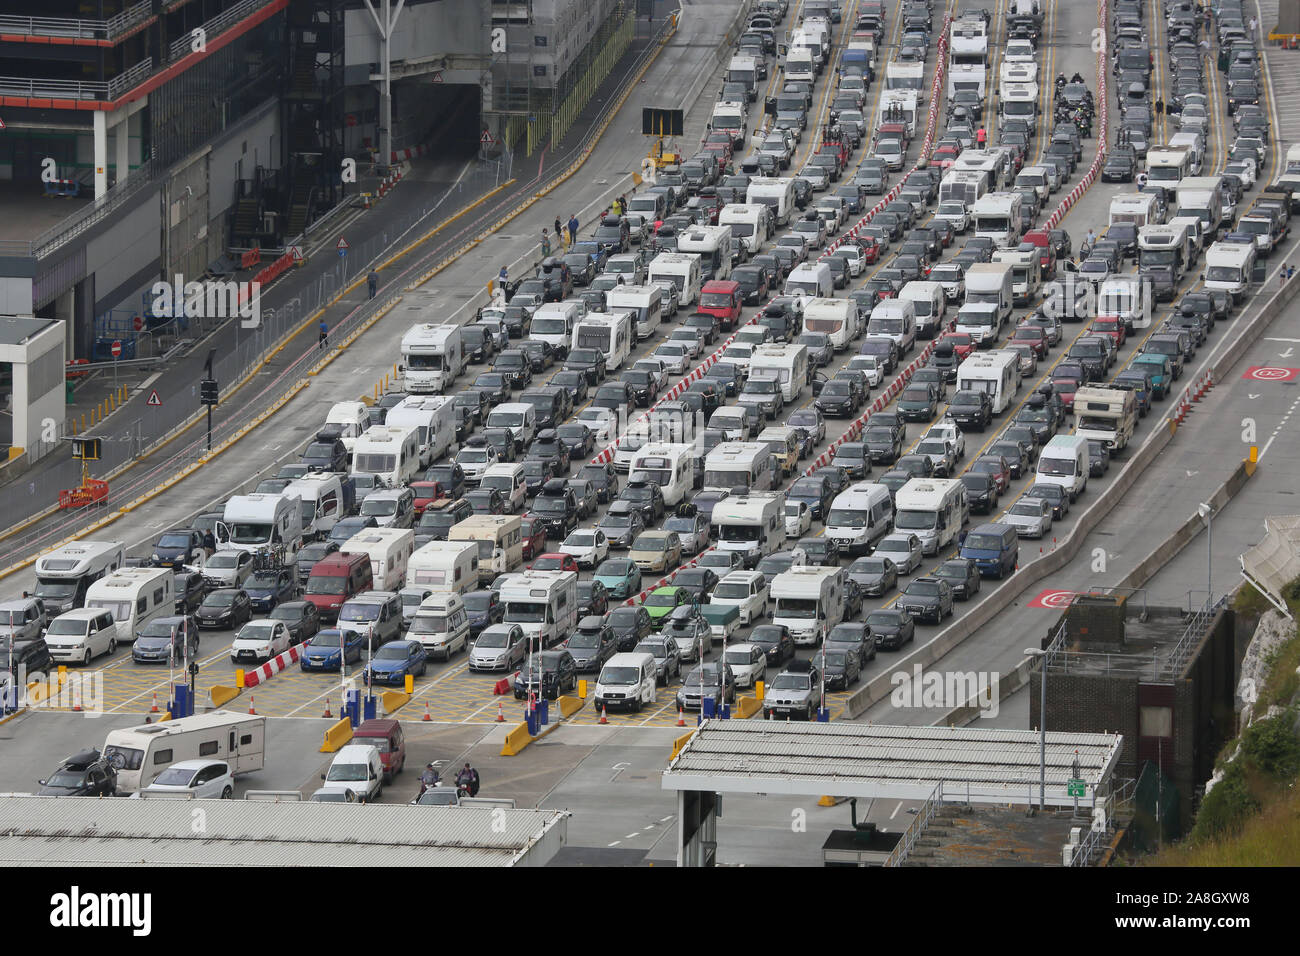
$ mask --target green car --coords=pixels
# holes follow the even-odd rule
[[[643,605],[650,616],[652,624],[655,630],[660,630],[671,613],[678,607],[684,605],[695,605],[696,601],[691,592],[681,587],[670,585],[655,589],[647,598]]]
[[[627,558],[611,558],[602,562],[595,570],[594,579],[605,586],[611,597],[625,599],[640,591],[642,578],[641,572],[633,561]]]
[[[1167,395],[1172,383],[1172,373],[1171,366],[1168,356],[1159,353],[1143,352],[1134,357],[1131,363],[1131,367],[1137,367],[1149,372],[1151,376],[1155,398],[1162,399]]]

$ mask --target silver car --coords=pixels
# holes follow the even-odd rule
[[[789,668],[778,675],[765,689],[764,717],[786,717],[798,715],[812,721],[822,705],[820,677],[815,669],[803,662],[795,662],[803,665],[801,669]]]
[[[509,671],[523,663],[528,651],[528,642],[523,630],[518,624],[501,624],[490,625],[482,631],[468,654],[468,667],[470,671]]]
[[[874,556],[889,557],[895,564],[899,575],[909,574],[919,567],[923,560],[922,545],[918,536],[911,533],[901,532],[888,534],[881,539],[873,552]]]
[[[724,662],[731,669],[737,688],[753,688],[758,680],[766,680],[767,667],[765,650],[758,645],[750,643],[742,643],[726,647]]]
[[[691,663],[700,662],[711,644],[711,632],[709,624],[692,607],[683,607],[675,610],[662,631],[663,636],[674,641],[678,649],[681,661]]]
[[[1045,499],[1022,497],[1009,508],[1002,519],[1003,522],[1014,526],[1021,537],[1041,538],[1052,529],[1053,517],[1052,504]]]

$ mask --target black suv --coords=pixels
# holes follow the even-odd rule
[[[960,390],[953,395],[946,416],[965,429],[976,428],[981,431],[988,427],[992,420],[992,405],[990,397],[987,393],[971,390]]]
[[[70,796],[112,796],[116,795],[117,773],[107,759],[96,750],[87,750],[66,758],[48,779],[38,781],[41,787],[37,795]]]
[[[549,480],[543,485],[531,506],[530,513],[546,528],[547,537],[562,541],[578,524],[578,511],[576,497],[564,480],[559,478]]]

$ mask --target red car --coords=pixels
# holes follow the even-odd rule
[[[1072,409],[1076,391],[1083,383],[1083,369],[1078,366],[1058,366],[1053,372],[1050,380],[1054,394],[1058,395],[1067,409]]]
[[[858,239],[858,243],[862,249],[866,264],[873,264],[877,262],[880,254],[880,245],[876,238],[871,236],[863,236]]]
[[[571,571],[576,573],[580,570],[572,554],[548,553],[542,554],[529,566],[529,570],[546,571]]]
[[[987,474],[995,481],[1000,492],[1004,492],[1008,489],[1011,477],[1009,464],[1004,456],[997,454],[989,454],[978,457],[970,468],[971,472]]]
[[[738,282],[731,280],[709,280],[701,289],[697,311],[715,316],[723,330],[731,330],[740,319],[742,304],[742,293]]]
[[[734,143],[730,133],[719,131],[715,131],[710,133],[704,142],[702,147],[705,151],[718,153],[721,162],[724,166],[733,159]]]
[[[1113,341],[1117,349],[1125,342],[1127,331],[1125,323],[1117,316],[1100,316],[1091,323],[1088,334],[1104,335],[1109,336]]]
[[[524,560],[530,560],[544,551],[546,543],[546,534],[544,525],[531,515],[523,515],[521,529],[523,551],[522,556]]]
[[[1046,358],[1048,351],[1047,336],[1044,329],[1036,325],[1023,325],[1016,328],[1009,343],[1025,344],[1031,347],[1037,359],[1042,360]]]
[[[437,481],[420,480],[411,482],[409,486],[415,493],[414,506],[414,516],[418,519],[428,505],[445,497],[441,487],[441,483]]]
[[[958,358],[963,360],[971,355],[976,350],[976,344],[968,333],[951,332],[943,335],[939,341],[949,342]]]
[[[958,157],[961,151],[956,145],[943,145],[934,151],[931,162],[935,165],[944,170],[950,168]]]
[[[1049,279],[1055,277],[1057,270],[1057,257],[1055,247],[1050,240],[1048,230],[1032,230],[1024,234],[1022,242],[1031,243],[1039,248],[1040,256],[1041,275],[1043,279]]]

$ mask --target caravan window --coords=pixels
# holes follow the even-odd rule
[[[170,749],[156,751],[153,760],[154,765],[168,764],[172,762],[174,750]]]
[[[366,473],[382,473],[394,471],[396,464],[396,456],[389,454],[364,453],[356,455],[354,469],[359,472]],[[236,536],[233,540],[238,541]]]
[[[131,614],[131,606],[129,602],[118,602],[99,599],[87,602],[86,607],[105,610],[112,614],[114,621],[121,622],[129,621]]]
[[[215,756],[218,752],[219,744],[215,741],[199,743],[199,757]]]
[[[148,604],[147,598],[142,597],[136,600],[136,614],[142,614],[146,613]]]

